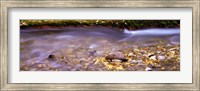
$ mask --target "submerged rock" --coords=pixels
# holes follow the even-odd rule
[[[131,60],[130,63],[135,64],[137,64],[139,62],[135,60]]]
[[[122,60],[118,59],[112,59],[112,62],[122,62]]]
[[[89,56],[93,56],[96,52],[96,50],[92,48],[90,48],[88,49],[89,55]]]
[[[165,56],[158,56],[158,60],[163,61],[165,60]]]
[[[122,52],[111,52],[113,53],[109,53],[105,58],[106,60],[111,61],[114,59],[117,59],[122,61],[123,62],[127,62],[128,60],[128,58],[127,60]]]

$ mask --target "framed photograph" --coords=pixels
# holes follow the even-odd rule
[[[200,54],[199,35],[199,19],[200,21],[199,13],[200,0],[172,1],[151,1],[153,0],[125,1],[118,0],[116,1],[89,1],[60,0],[56,1],[46,0],[29,0],[25,1],[15,0],[1,0],[1,32],[0,41],[1,45],[0,50],[1,53],[0,58],[0,65],[1,91],[16,90],[76,90],[191,90],[200,91],[199,79],[200,73],[199,58]]]

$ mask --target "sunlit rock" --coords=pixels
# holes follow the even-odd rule
[[[152,68],[148,67],[147,68],[146,66],[145,71],[152,71]]]
[[[148,58],[151,60],[157,60],[155,55],[151,56]]]
[[[118,59],[112,59],[112,62],[122,62],[122,60]]]
[[[128,53],[128,57],[133,57],[134,55],[134,53]]]

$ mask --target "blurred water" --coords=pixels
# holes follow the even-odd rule
[[[102,27],[82,28],[70,27],[72,28],[68,28],[63,31],[62,30],[58,31],[46,31],[44,28],[42,31],[38,30],[25,30],[21,31],[20,36],[20,64],[26,64],[24,65],[34,66],[30,63],[32,62],[39,63],[44,63],[46,58],[51,54],[52,54],[69,57],[78,59],[91,56],[92,50],[93,49],[94,49],[98,52],[97,56],[102,56],[104,52],[119,50],[127,47],[138,46],[147,46],[162,42],[171,45],[176,45],[180,43],[180,29],[150,29],[140,30],[130,31],[128,30],[120,31],[108,28]],[[53,62],[48,63],[54,67],[60,67],[66,64],[57,64]],[[33,31],[31,32],[23,32],[25,31]]]

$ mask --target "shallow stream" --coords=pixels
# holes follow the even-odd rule
[[[59,29],[55,31],[51,31],[55,29],[35,29],[21,30],[20,35],[20,70],[23,71],[54,71],[52,70],[61,71],[107,71],[115,69],[110,69],[104,64],[100,63],[95,63],[97,58],[105,57],[106,53],[110,53],[132,49],[139,49],[140,47],[159,46],[169,46],[169,48],[173,48],[175,46],[179,46],[180,40],[180,29],[148,29],[129,31],[131,30],[120,30],[103,27],[69,27],[67,28]],[[142,71],[146,69],[146,65],[144,66],[139,66],[142,68],[128,67],[124,67],[120,70],[138,70]],[[179,68],[175,69],[176,70]]]

